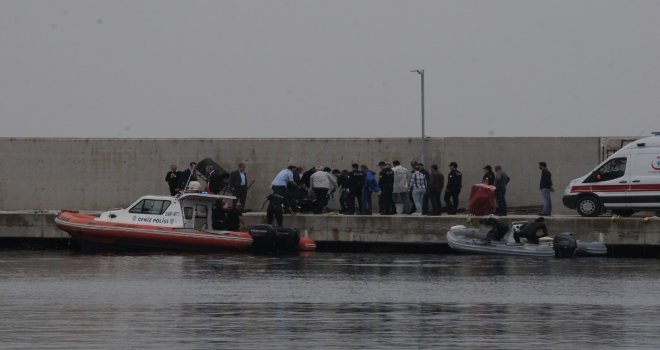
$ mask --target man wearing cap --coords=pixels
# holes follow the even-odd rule
[[[490,165],[486,165],[483,169],[484,170],[484,174],[482,179],[482,183],[488,185],[493,186],[494,184],[495,179],[495,175],[492,170],[492,168]]]

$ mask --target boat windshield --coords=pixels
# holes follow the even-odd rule
[[[129,213],[145,214],[158,215],[162,215],[167,209],[170,205],[171,201],[166,200],[148,199],[143,199],[135,205],[129,210]]]

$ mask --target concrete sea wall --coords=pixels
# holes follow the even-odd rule
[[[246,162],[249,181],[254,180],[245,208],[257,210],[270,190],[270,183],[275,174],[289,164],[302,165],[306,170],[318,164],[340,169],[349,169],[351,163],[367,164],[370,169],[378,170],[376,164],[382,160],[398,160],[408,167],[411,160],[420,160],[421,140],[411,138],[363,139],[56,139],[0,138],[0,151],[3,156],[0,171],[0,210],[58,210],[63,208],[89,210],[103,210],[115,207],[125,207],[144,194],[168,194],[168,188],[164,178],[170,164],[177,164],[180,170],[186,169],[188,163],[210,157],[228,170],[233,170],[239,162]],[[481,181],[483,165],[501,164],[512,179],[507,194],[509,206],[529,206],[542,204],[538,189],[540,173],[537,167],[539,161],[547,162],[555,184],[553,200],[555,213],[572,213],[561,206],[561,192],[569,180],[583,174],[599,163],[600,138],[549,138],[432,138],[426,140],[426,165],[438,164],[443,174],[448,174],[447,163],[456,161],[464,175],[464,186],[460,199],[461,205],[465,206],[471,185]],[[336,197],[330,205],[338,208]]]

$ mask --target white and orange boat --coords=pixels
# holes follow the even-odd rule
[[[213,211],[221,207],[217,204],[223,200],[229,201],[235,198],[231,196],[215,195],[203,193],[185,193],[176,197],[151,195],[143,196],[125,209],[110,210],[97,215],[86,214],[69,210],[62,210],[54,220],[57,226],[85,246],[107,246],[120,249],[174,250],[181,251],[240,251],[253,250],[271,252],[307,251],[316,249],[315,241],[307,237],[301,237],[296,229],[278,228],[268,225],[255,225],[246,232],[228,231],[219,226]]]

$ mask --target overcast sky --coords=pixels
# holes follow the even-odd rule
[[[426,133],[429,137],[480,136],[637,136],[660,130],[660,1],[620,0],[519,0],[447,1],[329,0],[325,1],[239,0],[235,1],[111,0],[0,0],[0,137],[147,137],[151,138],[268,137],[419,137],[421,133],[420,76],[410,70],[425,69]]]

